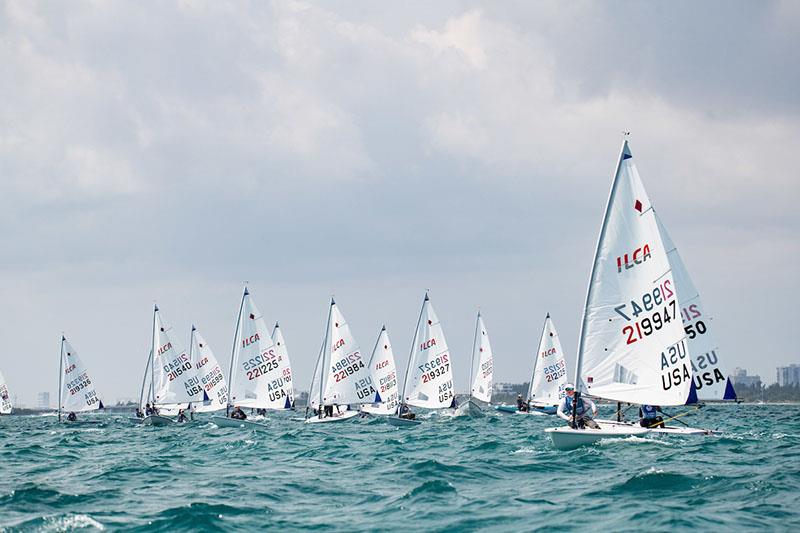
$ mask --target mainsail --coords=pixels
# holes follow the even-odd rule
[[[4,377],[0,371],[0,414],[6,415],[12,413],[12,405],[9,390],[6,382]]]
[[[427,294],[426,293],[415,333],[403,390],[403,402],[413,406],[433,409],[450,407],[454,396],[453,375],[450,355],[441,325]]]
[[[655,217],[665,247],[676,286],[681,317],[688,342],[688,348],[691,355],[694,382],[698,400],[736,400],[736,394],[729,376],[723,369],[720,361],[719,348],[713,333],[713,317],[707,315],[699,294],[677,249],[657,213]]]
[[[528,394],[528,398],[535,404],[548,405],[558,405],[565,395],[564,387],[567,380],[566,363],[563,350],[557,333],[552,320],[548,312],[546,317],[536,357]]]
[[[371,374],[371,381],[376,391],[373,400],[374,405],[369,412],[377,414],[393,414],[397,409],[399,396],[398,391],[398,383],[394,355],[385,325],[383,326],[370,357],[369,366]]]
[[[358,344],[354,338],[347,322],[337,304],[332,298],[328,328],[329,334],[329,340],[324,356],[327,366],[323,365],[328,371],[325,377],[325,393],[323,397],[323,405],[339,405],[372,403],[376,392],[370,381],[370,368],[365,360]]]
[[[283,357],[273,342],[263,317],[246,287],[245,287],[236,330],[229,377],[230,396],[229,405],[254,408],[275,409],[287,409],[292,406],[293,396],[292,374],[288,359]]]
[[[59,392],[60,396],[59,403],[59,415],[62,411],[71,412],[91,411],[104,407],[96,391],[87,369],[74,349],[66,338],[62,335],[60,359]]]
[[[172,328],[165,325],[161,317],[158,307],[154,306],[153,353],[152,380],[154,403],[158,405],[171,405],[204,401],[204,392],[188,354],[182,349]]]
[[[291,378],[291,365],[285,340],[281,329],[278,323],[276,322],[271,335],[272,340],[276,348],[279,357],[283,359],[285,367],[289,369],[289,375]],[[287,403],[290,407],[294,407],[294,396],[292,387],[289,387],[288,396],[289,401]],[[288,383],[292,383],[290,379]]]
[[[207,342],[193,325],[192,325],[190,344],[191,360],[208,400],[204,402],[202,406],[197,406],[197,410],[201,412],[210,412],[226,408],[228,397],[228,387],[220,366]]]
[[[474,379],[471,385],[471,395],[478,400],[489,403],[491,400],[493,375],[493,355],[487,331],[480,312],[478,312],[473,350],[473,367],[475,354],[479,355]]]
[[[681,320],[676,286],[650,201],[639,176],[626,140],[620,154],[596,250],[583,316],[576,371],[576,385],[579,391],[603,398],[623,402],[658,405],[681,405],[691,400],[692,384],[691,361]]]

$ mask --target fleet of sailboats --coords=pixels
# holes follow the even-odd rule
[[[572,425],[545,429],[557,449],[568,449],[610,438],[638,436],[652,432],[686,434],[704,433],[701,429],[667,426],[660,429],[619,420],[597,420],[597,428],[578,428],[576,414],[583,396],[625,404],[653,406],[681,406],[703,401],[736,400],[736,393],[722,363],[713,324],[675,244],[650,201],[625,138],[618,158],[594,255],[581,324],[576,361],[574,397],[565,398],[567,367],[564,351],[549,313],[544,321],[527,394],[516,406],[497,405],[497,410],[520,414],[552,414],[565,405],[572,408]],[[315,366],[304,421],[310,424],[344,421],[358,416],[383,416],[392,426],[416,426],[422,422],[410,408],[457,415],[483,416],[491,403],[494,372],[493,352],[482,314],[477,312],[469,374],[469,396],[461,406],[457,406],[451,355],[441,324],[427,292],[420,310],[403,379],[400,383],[387,327],[382,327],[369,358],[365,358],[339,306],[331,297],[322,343]],[[165,323],[157,305],[153,307],[152,339],[141,387],[138,422],[153,426],[174,424],[176,409],[202,413],[227,412],[210,418],[217,426],[266,430],[264,419],[252,420],[228,415],[245,407],[259,412],[293,410],[295,393],[289,353],[278,322],[270,332],[247,287],[243,289],[227,375],[195,325],[191,329],[188,354],[181,346],[172,328]],[[85,365],[63,334],[60,353],[58,418],[104,407]],[[0,373],[0,414],[11,414],[12,407],[7,383]]]

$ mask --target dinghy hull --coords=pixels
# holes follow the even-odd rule
[[[688,427],[667,426],[663,428],[648,428],[651,433],[660,434],[668,434],[688,436],[695,435],[707,435],[712,433],[712,431],[707,429]],[[629,422],[619,422],[611,420],[606,420],[600,419],[595,421],[602,427],[642,427],[637,424]]]
[[[420,425],[422,421],[414,419],[401,418],[394,416],[387,418],[387,422],[391,425],[397,427],[412,427]]]
[[[305,423],[310,424],[339,422],[351,419],[359,415],[359,411],[353,410],[349,410],[339,413],[335,414],[331,416],[323,418],[315,417],[311,417],[305,420]]]
[[[603,439],[616,438],[627,438],[633,436],[643,436],[650,433],[650,429],[631,426],[629,427],[607,427],[599,429],[581,429],[577,430],[568,427],[548,428],[544,430],[550,437],[555,448],[561,450],[569,450],[593,444]]]
[[[150,415],[141,420],[141,425],[152,426],[165,426],[170,425],[175,423],[175,420],[161,415]]]
[[[211,421],[220,428],[233,428],[252,429],[262,431],[268,430],[268,426],[261,422],[255,422],[257,421],[235,419],[226,417],[216,416],[212,416]]]
[[[485,413],[483,409],[478,403],[471,399],[458,407],[455,411],[454,416],[467,416],[477,418],[485,416]]]

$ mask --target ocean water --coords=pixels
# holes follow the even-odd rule
[[[378,419],[306,426],[285,412],[268,417],[269,432],[222,429],[207,422],[163,428],[130,426],[122,416],[98,415],[101,424],[89,426],[59,425],[53,416],[0,418],[0,526],[9,530],[59,531],[86,528],[151,531],[288,530],[532,531],[558,528],[621,531],[663,531],[679,529],[797,531],[800,519],[800,406],[752,405],[711,405],[681,420],[718,430],[715,435],[690,437],[658,436],[613,440],[568,452],[554,450],[542,429],[556,424],[553,417],[494,415],[481,419],[428,420],[417,428],[397,429]],[[610,417],[610,406],[600,412]]]

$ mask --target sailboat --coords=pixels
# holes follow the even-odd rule
[[[228,408],[233,407],[273,410],[291,409],[294,397],[292,371],[287,358],[283,357],[273,342],[265,321],[247,287],[244,288],[235,332],[228,378],[229,386]],[[218,416],[213,416],[212,421],[220,427],[246,427],[252,429],[262,430],[267,428],[266,424],[250,420],[243,420]]]
[[[151,394],[152,404],[159,408],[173,409],[186,407],[191,403],[195,404],[208,400],[189,355],[182,349],[172,328],[165,325],[161,317],[158,306],[154,305],[154,310],[152,344],[152,360],[150,365],[151,375]],[[142,424],[156,426],[167,425],[176,422],[171,418],[158,414],[149,414],[142,420]]]
[[[470,374],[471,391],[469,399],[457,408],[456,412],[457,416],[469,415],[475,417],[484,416],[484,410],[491,401],[493,373],[493,355],[487,331],[480,312],[478,310],[473,346]],[[476,368],[476,354],[478,358]],[[472,374],[474,370],[474,380]]]
[[[348,324],[333,298],[331,298],[324,340],[316,366],[309,395],[309,403],[311,408],[316,411],[316,416],[306,413],[305,423],[321,423],[347,420],[358,415],[358,411],[349,409],[351,405],[371,403],[375,397],[376,391],[372,384],[368,362],[364,358],[359,346],[352,334]],[[339,406],[347,406],[343,411]]]
[[[385,325],[381,330],[372,352],[368,365],[371,372],[371,383],[376,390],[374,399],[372,404],[364,404],[361,408],[363,412],[373,415],[388,416],[396,413],[399,402],[398,383],[394,355]]]
[[[519,410],[517,406],[507,405],[496,406],[497,411],[527,415],[550,415],[555,414],[559,405],[565,394],[564,389],[567,379],[566,363],[563,350],[557,333],[549,313],[545,319],[540,339],[527,394],[527,410],[523,411]]]
[[[678,251],[660,218],[656,212],[656,219],[664,245],[668,252],[668,256],[678,294],[679,306],[684,329],[687,337],[689,351],[691,355],[694,382],[698,401],[721,401],[736,400],[737,396],[730,378],[723,369],[719,354],[719,348],[713,334],[713,321],[707,314],[698,292]]]
[[[451,407],[454,396],[453,376],[451,358],[440,322],[426,293],[416,327],[401,393],[401,404],[398,410],[398,415],[387,418],[390,424],[400,427],[420,424],[420,420],[404,418],[399,416],[404,406],[412,406],[430,409],[443,409]]]
[[[59,423],[62,419],[62,412],[76,413],[92,411],[105,408],[96,391],[87,369],[74,349],[64,335],[62,335],[60,352],[59,379],[59,394],[58,417]]]
[[[12,404],[8,387],[2,372],[0,372],[0,415],[10,415],[12,411]]]
[[[691,362],[680,314],[676,285],[651,203],[642,183],[625,138],[618,160],[611,189],[596,248],[583,314],[575,374],[575,405],[583,394],[619,402],[667,406],[684,405],[694,399]],[[546,428],[556,448],[568,449],[595,442],[603,438],[639,435],[649,432],[648,428],[613,425],[596,429]]]
[[[198,378],[208,400],[195,407],[196,412],[213,412],[226,408],[228,401],[228,387],[220,366],[210,347],[194,325],[192,325],[190,337],[190,359],[197,373]]]

